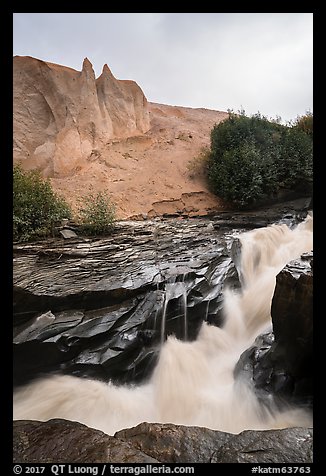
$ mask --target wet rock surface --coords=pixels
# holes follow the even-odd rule
[[[14,246],[14,385],[20,385],[40,374],[59,371],[80,376],[87,376],[119,382],[139,382],[150,376],[156,362],[160,346],[167,335],[175,334],[179,339],[194,340],[203,320],[218,326],[222,324],[223,290],[225,286],[236,288],[240,286],[237,270],[231,259],[231,247],[238,233],[257,226],[258,221],[265,226],[278,220],[292,224],[301,219],[303,200],[258,211],[239,214],[223,213],[209,219],[159,219],[134,222],[119,222],[111,236],[101,239],[90,239],[83,237],[67,240],[57,239]]]
[[[312,209],[312,200],[309,198],[301,198],[299,199],[291,200],[281,203],[268,204],[270,206],[262,206],[254,210],[226,211],[215,214],[213,222],[214,228],[218,229],[241,228],[245,230],[264,227],[277,222],[286,224],[290,227],[292,227],[299,221],[303,220],[307,214],[307,211]]]
[[[112,379],[120,382],[139,381],[149,375],[154,365],[162,339],[173,333],[179,338],[190,340],[195,339],[203,319],[218,326],[222,319],[222,286],[239,286],[237,273],[228,253],[232,239],[230,233],[219,233],[210,226],[210,220],[170,220],[168,221],[124,222],[119,224],[112,236],[99,240],[80,239],[68,242],[59,240],[15,246],[14,267],[14,380],[17,385],[42,372],[62,371],[79,375],[96,376],[105,380]]]
[[[47,422],[29,421],[15,421],[13,430],[13,463],[20,463],[167,463],[298,463],[312,463],[313,430],[304,428],[292,428],[280,430],[254,431],[245,431],[236,435],[199,427],[189,427],[169,424],[143,423],[133,428],[122,430],[112,436],[78,423],[60,419],[55,419]]]
[[[118,463],[157,463],[158,461],[136,449],[133,445],[108,435],[98,430],[93,429],[79,423],[60,419],[55,419],[44,423],[36,421],[15,421],[13,424],[13,463],[103,463],[107,462]]]
[[[304,428],[286,428],[288,429],[276,430],[256,431],[252,430],[244,431],[238,435],[234,435],[212,456],[211,463],[217,463],[311,463],[313,460],[313,430]]]
[[[143,423],[133,428],[122,430],[116,433],[115,436],[129,442],[141,451],[157,459],[161,462],[170,463],[178,463],[182,462],[195,463],[208,463],[216,451],[226,443],[234,435],[201,427],[184,426],[171,424]]]
[[[253,382],[260,396],[263,400],[266,395],[272,394],[276,397],[276,401],[281,404],[283,397],[288,402],[312,407],[313,383],[312,371],[313,363],[313,275],[312,267],[313,259],[312,253],[305,253],[300,259],[290,262],[277,276],[271,311],[273,326],[273,333],[259,336],[252,347],[243,353],[235,369],[236,375],[244,371]]]

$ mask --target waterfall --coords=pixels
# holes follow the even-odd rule
[[[284,412],[274,408],[272,401],[268,410],[262,406],[249,382],[240,377],[235,380],[233,371],[243,351],[250,347],[258,335],[271,327],[270,309],[277,275],[286,263],[312,250],[312,216],[308,214],[307,219],[292,230],[285,225],[275,225],[247,232],[238,236],[242,247],[240,269],[242,288],[241,292],[226,290],[224,294],[224,323],[222,329],[203,322],[198,338],[194,342],[181,341],[170,335],[165,342],[165,318],[169,300],[182,295],[184,311],[186,307],[187,294],[184,281],[166,283],[161,332],[162,345],[158,362],[153,374],[147,383],[139,386],[118,385],[70,376],[56,375],[37,380],[17,390],[14,395],[14,419],[24,419],[47,420],[51,418],[64,418],[77,421],[111,434],[123,428],[134,426],[144,421],[195,425],[235,433],[248,429],[264,429],[297,426],[312,426],[311,415],[298,408],[287,408]],[[187,316],[185,310],[183,314],[185,334],[187,330]]]
[[[183,308],[184,326],[184,339],[187,340],[188,336],[188,326],[187,307],[187,290],[184,283],[182,296]]]

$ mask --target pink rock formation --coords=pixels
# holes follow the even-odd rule
[[[191,162],[210,144],[210,132],[213,126],[229,116],[226,112],[203,109],[197,109],[153,103],[148,103],[142,91],[135,82],[115,79],[107,65],[103,67],[102,74],[96,79],[91,63],[85,58],[81,72],[67,67],[42,61],[34,58],[15,56],[14,61],[14,162],[20,161],[24,169],[40,168],[43,176],[50,177],[54,190],[62,194],[75,209],[78,205],[79,199],[89,192],[107,191],[116,205],[118,218],[138,218],[145,215],[149,217],[171,214],[186,216],[204,215],[224,208],[224,203],[208,190],[205,178],[197,171],[193,174]]]
[[[135,82],[116,80],[106,64],[100,77],[96,79],[91,63],[86,57],[81,72],[67,67],[42,61],[31,57],[15,56],[14,61],[14,160],[22,162],[25,169],[38,168],[42,171],[44,176],[55,177],[71,176],[80,170],[112,138],[124,138],[141,134],[147,131],[150,125],[147,101],[141,89]]]

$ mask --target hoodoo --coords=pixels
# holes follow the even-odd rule
[[[14,113],[14,160],[23,162],[26,168],[39,168],[48,177],[63,177],[74,173],[102,147],[112,138],[125,138],[146,132],[149,128],[149,117],[147,101],[140,87],[133,81],[117,80],[106,65],[100,77],[96,79],[91,62],[85,57],[81,71],[29,57],[16,56],[13,63]]]

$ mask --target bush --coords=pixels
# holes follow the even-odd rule
[[[99,192],[96,194],[90,193],[81,199],[79,209],[78,211],[80,224],[82,229],[86,234],[93,235],[101,235],[111,233],[114,227],[116,211],[115,213],[115,206],[106,192]]]
[[[274,196],[283,188],[308,192],[312,186],[312,135],[303,130],[302,123],[298,120],[294,126],[282,125],[279,121],[271,121],[258,113],[249,118],[242,111],[239,115],[229,111],[229,118],[221,123],[215,125],[211,133],[211,148],[208,165],[208,177],[212,191],[217,195],[240,206],[244,206],[256,203],[260,200]]]
[[[311,136],[313,136],[313,116],[311,112],[307,112],[306,114],[302,116],[297,118],[295,125],[296,128],[302,131]]]
[[[222,161],[214,162],[210,170],[210,180],[215,184],[218,189],[218,195],[223,198],[232,202],[236,202],[240,205],[244,205],[253,202],[261,196],[262,192],[262,177],[260,167],[260,158],[255,147],[244,142],[243,145],[225,152]],[[241,157],[241,167],[239,167],[239,157]]]
[[[290,189],[301,189],[309,187],[312,182],[312,165],[313,149],[312,136],[294,126],[295,127],[287,128],[283,135],[281,147],[276,162],[278,169],[278,176],[279,184]]]
[[[71,217],[71,211],[69,206],[64,199],[56,194],[53,190],[49,180],[45,180],[41,177],[40,172],[35,170],[24,172],[20,165],[15,165],[13,172],[13,239],[20,242],[48,236],[53,232],[53,227],[56,222],[62,219]]]
[[[193,158],[188,162],[187,167],[189,174],[190,178],[193,178],[197,176],[205,177],[207,176],[209,160],[210,158],[210,150],[206,147],[202,147],[198,155]]]

